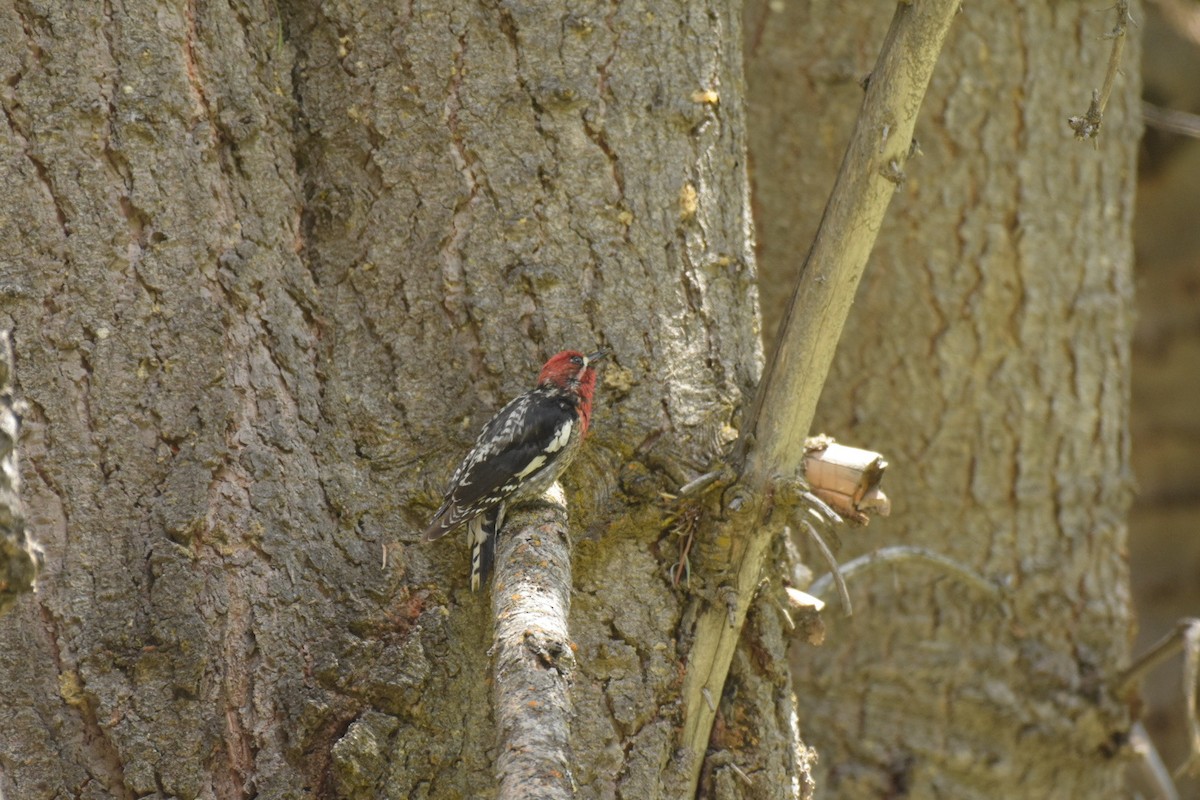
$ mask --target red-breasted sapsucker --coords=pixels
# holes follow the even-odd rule
[[[506,507],[516,501],[537,498],[558,478],[573,459],[588,430],[597,378],[594,363],[608,355],[604,350],[588,355],[575,351],[559,351],[542,366],[535,388],[511,400],[482,429],[473,447],[453,473],[442,504],[424,534],[424,541],[436,540],[466,521],[471,545],[471,589],[476,590],[492,570],[497,534],[503,524]]]

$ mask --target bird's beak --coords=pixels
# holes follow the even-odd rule
[[[605,350],[600,350],[596,352],[585,356],[586,364],[585,366],[589,366],[594,362],[605,358],[611,354],[611,351]]]

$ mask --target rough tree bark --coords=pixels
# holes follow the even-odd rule
[[[722,3],[638,2],[600,8],[445,2],[394,7],[365,0],[280,4],[130,1],[98,11],[92,3],[0,2],[1,105],[0,326],[13,326],[22,392],[30,404],[26,473],[29,522],[48,552],[41,594],[21,601],[0,630],[0,692],[9,716],[0,731],[0,792],[7,797],[488,797],[494,792],[487,675],[488,602],[466,590],[464,546],[416,546],[446,476],[479,425],[507,397],[528,385],[542,356],[563,346],[611,348],[590,445],[567,482],[576,544],[572,631],[577,649],[572,739],[580,797],[671,798],[687,766],[676,761],[685,588],[672,588],[666,569],[678,554],[659,496],[703,472],[730,443],[761,362],[745,168],[739,12]],[[754,609],[738,656],[705,780],[714,796],[789,797],[798,753],[780,615],[765,601]]]
[[[950,35],[916,134],[923,156],[913,159],[872,258],[818,414],[817,429],[867,443],[889,456],[888,492],[897,502],[892,518],[845,538],[844,558],[894,543],[925,545],[970,566],[1006,589],[1007,601],[997,605],[947,574],[916,564],[879,568],[851,581],[856,613],[849,621],[828,613],[825,647],[795,652],[802,731],[821,754],[818,783],[827,797],[1101,797],[1121,794],[1121,744],[1131,720],[1109,685],[1127,658],[1131,616],[1123,551],[1129,488],[1127,426],[1132,198],[1138,122],[1138,46],[1131,40],[1096,149],[1074,142],[1065,117],[1079,113],[1104,76],[1112,17],[1094,4],[1027,2],[1003,5],[966,4]],[[746,11],[750,123],[764,286],[774,285],[808,246],[878,40],[887,21],[877,8],[751,2]],[[764,295],[769,330],[782,300]]]

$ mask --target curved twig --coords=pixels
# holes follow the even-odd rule
[[[884,548],[851,560],[840,567],[841,576],[843,580],[874,566],[910,561],[922,562],[954,575],[963,582],[997,599],[1002,598],[1002,591],[1000,586],[961,563],[934,551],[919,547],[902,545]],[[816,579],[808,589],[810,594],[823,598],[836,581],[834,574],[830,573]]]
[[[846,616],[853,616],[852,604],[841,567],[838,564],[834,555],[814,526],[802,519],[801,523],[805,528],[830,567],[831,572],[826,577],[831,577],[836,585],[841,602]]]

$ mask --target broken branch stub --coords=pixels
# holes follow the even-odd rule
[[[888,464],[880,453],[838,444],[831,437],[812,437],[808,442],[802,465],[802,472],[813,493],[843,517],[860,525],[868,525],[871,513],[886,517],[890,512],[890,501],[879,486]]]

